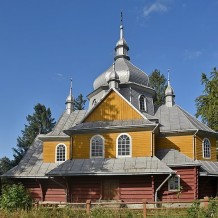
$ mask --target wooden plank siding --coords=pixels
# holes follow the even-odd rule
[[[124,132],[128,134],[129,134],[132,140],[132,157],[136,157],[151,156],[151,136],[152,132],[150,131],[139,131],[137,132]],[[90,141],[94,134],[86,134],[84,135],[74,135],[73,138],[73,158],[77,159],[82,158],[86,158],[84,159],[90,158]],[[122,133],[105,133],[100,135],[104,138],[105,148],[105,158],[115,158],[116,156],[116,143],[117,137]]]
[[[101,198],[101,182],[99,178],[97,176],[96,178],[92,177],[71,177],[70,179],[69,177],[70,201],[73,202],[86,202],[87,199],[90,199],[95,202]]]
[[[141,202],[145,198],[151,201],[153,200],[152,184],[151,180],[151,176],[113,176],[109,177],[71,177],[69,183],[71,199],[71,202],[86,202],[87,199],[91,199],[92,203],[100,200],[121,200],[125,202]],[[111,182],[112,181],[117,181],[117,187],[114,187],[114,190],[111,190],[112,194],[110,199],[108,199],[108,194],[105,199],[105,191],[103,185],[105,181]]]
[[[149,201],[153,201],[152,181],[150,174],[149,176],[126,176],[120,177],[120,189],[119,187],[120,195],[120,200],[124,201],[125,202],[142,202],[143,199],[147,199]]]
[[[46,162],[55,162],[56,146],[59,144],[65,144],[67,148],[67,159],[70,159],[70,140],[66,141],[49,141],[43,142],[43,161]]]
[[[199,160],[215,161],[217,161],[216,150],[216,139],[211,137],[196,136],[196,158]],[[203,148],[202,143],[204,138],[208,138],[210,140],[211,146],[211,157],[210,159],[206,158],[203,158]]]
[[[143,119],[143,117],[134,109],[122,98],[115,91],[111,91],[111,93],[98,105],[96,107],[86,118],[83,122],[103,121],[116,120],[122,120],[139,119]]]
[[[191,201],[198,198],[198,176],[197,178],[198,173],[198,169],[195,167],[188,167],[178,168],[172,167],[173,170],[177,172],[176,174],[180,176],[180,184],[182,187],[182,191],[180,195],[179,193],[179,196],[177,191],[169,191],[168,188],[168,182],[166,182],[163,186],[158,192],[158,199],[161,201],[181,200],[182,201]],[[155,190],[162,183],[167,176],[166,176],[160,175],[162,176],[156,177],[155,184]]]
[[[161,137],[156,137],[156,150],[163,149],[174,149],[179,151],[187,156],[191,158],[195,158],[193,156],[193,135],[179,135],[175,136]]]

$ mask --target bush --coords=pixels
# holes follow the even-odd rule
[[[30,196],[22,184],[14,184],[12,185],[7,185],[3,186],[2,193],[2,195],[0,199],[0,207],[3,209],[11,210],[20,209],[29,209],[32,205],[32,200]]]

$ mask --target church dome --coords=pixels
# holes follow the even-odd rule
[[[114,63],[116,66],[116,72],[119,78],[120,82],[120,84],[130,83],[134,83],[148,87],[150,87],[148,74],[146,74],[141,70],[135,66],[130,62],[130,57],[128,56],[128,52],[129,48],[125,39],[124,38],[123,28],[122,19],[122,13],[121,15],[120,36],[120,38],[116,44],[115,51]],[[99,87],[106,86],[108,85],[109,77],[113,71],[113,64],[112,66],[95,79],[94,83],[93,84],[94,90],[98,89]]]
[[[115,60],[116,70],[117,75],[119,76],[120,84],[129,83],[134,83],[145,86],[150,87],[149,83],[149,79],[148,75],[141,70],[135,66],[128,60],[124,57],[120,57]],[[109,80],[109,77],[113,71],[113,64],[112,66],[95,79],[93,86],[95,90],[102,86],[104,86],[108,85],[107,81]]]

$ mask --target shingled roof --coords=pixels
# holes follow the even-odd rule
[[[173,105],[172,107],[168,107],[165,105],[161,105],[157,110],[155,114],[155,116],[159,119],[160,127],[160,131],[163,132],[183,131],[194,130],[199,130],[206,131],[214,133],[217,133],[211,129],[210,128],[199,121],[177,105]]]
[[[45,135],[48,136],[68,136],[62,131],[68,129],[74,126],[80,122],[84,117],[85,116],[87,111],[85,110],[77,110],[75,111],[74,111],[70,114],[66,113],[66,111],[62,114],[57,123],[52,131]]]
[[[161,149],[156,152],[156,156],[162,161],[167,164],[167,166],[173,167],[174,166],[200,166],[200,163],[197,162],[187,156],[183,154],[177,150],[173,149]]]
[[[169,174],[175,172],[166,165],[166,164],[162,162],[156,157],[134,157],[136,158],[128,157],[125,158],[102,158],[84,159],[80,159],[68,160],[63,163],[59,166],[47,173],[48,176],[67,176],[90,175],[131,175],[138,174],[136,175],[157,174]]]
[[[32,145],[30,147],[25,155],[18,165],[13,168],[2,175],[3,177],[20,178],[46,178],[45,174],[52,170],[53,169],[58,166],[58,163],[44,163],[43,160],[42,145],[42,141],[36,139]]]

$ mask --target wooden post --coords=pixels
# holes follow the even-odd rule
[[[143,199],[143,218],[146,218],[147,216],[147,204],[146,206],[147,202],[147,199]]]
[[[204,197],[204,207],[207,208],[209,203],[209,197]]]
[[[90,213],[91,205],[91,200],[87,200],[86,203],[86,213],[89,214]]]

